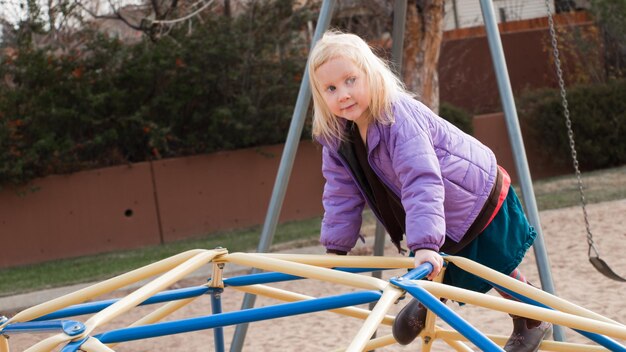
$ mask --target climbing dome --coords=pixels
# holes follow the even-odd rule
[[[216,351],[225,351],[223,327],[322,311],[328,311],[364,320],[356,335],[338,342],[337,351],[366,351],[397,343],[391,335],[372,338],[380,325],[391,325],[395,317],[388,312],[403,296],[412,295],[429,309],[425,328],[421,334],[423,351],[430,351],[433,342],[440,339],[456,351],[472,351],[468,342],[483,351],[501,351],[507,337],[487,334],[479,331],[438,299],[443,298],[569,327],[590,339],[595,345],[548,341],[542,342],[541,351],[626,351],[625,347],[614,339],[626,339],[626,326],[461,257],[444,256],[445,261],[478,276],[495,287],[517,298],[519,302],[441,284],[442,272],[435,281],[420,280],[433,269],[428,263],[409,271],[404,275],[384,280],[362,273],[383,270],[413,268],[413,259],[406,257],[343,256],[287,254],[232,253],[222,248],[211,250],[196,249],[182,253],[19,312],[10,318],[2,317],[0,321],[0,352],[10,351],[9,337],[15,334],[32,334],[48,332],[47,336],[25,350],[32,351],[115,351],[119,343],[209,329],[213,330]],[[321,297],[313,297],[273,287],[272,282],[306,279],[347,286],[351,292]],[[276,299],[285,303],[229,312],[222,312],[221,298],[231,289]],[[177,310],[205,294],[210,294],[212,311],[210,315],[160,322]],[[108,323],[138,306],[165,303],[129,326],[97,333]],[[168,290],[171,286],[206,265],[210,265],[212,274],[205,285]],[[265,271],[260,273],[224,278],[224,267],[230,263]],[[124,287],[143,284],[121,299],[92,301],[96,298]],[[443,319],[452,329],[438,327],[436,318]],[[372,311],[354,306],[375,302]],[[84,322],[73,317],[89,315]]]

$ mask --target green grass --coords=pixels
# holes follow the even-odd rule
[[[580,206],[581,202],[578,184],[575,174],[571,174],[537,181],[533,184],[538,210],[544,210],[574,206]],[[621,167],[582,173],[583,188],[586,201],[589,204],[626,198],[626,166]]]
[[[99,281],[129,271],[187,250],[200,248],[209,249],[220,247],[228,248],[229,252],[248,251],[255,251],[258,246],[261,230],[261,226],[252,228],[216,233],[197,239],[179,241],[162,245],[145,247],[140,249],[114,252],[68,259],[56,260],[38,264],[9,268],[0,270],[0,296],[4,296],[31,291],[86,282]],[[280,224],[277,228],[273,241],[272,249],[279,249],[287,242],[290,248],[317,244],[319,235],[321,218],[317,217],[310,219]]]
[[[260,238],[261,226],[247,229],[216,233],[199,239],[188,240],[131,250],[54,261],[38,264],[4,269],[0,269],[0,296],[4,296],[47,288],[86,282],[100,281],[190,249],[201,248],[209,249],[220,246],[226,248],[231,252],[256,250]],[[580,205],[579,191],[574,174],[537,181],[533,185],[539,210],[543,210]],[[617,168],[591,172],[583,174],[587,203],[600,202],[626,198],[626,166]],[[312,245],[317,245],[321,218],[317,218],[287,223],[279,225],[273,240],[272,250]],[[372,214],[366,214],[366,221],[373,223]]]

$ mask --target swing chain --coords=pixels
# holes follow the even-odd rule
[[[589,246],[588,255],[591,256],[591,251],[595,252],[595,257],[599,256],[598,252],[595,246],[590,228],[586,206],[586,201],[581,174],[577,157],[577,152],[575,146],[574,135],[570,115],[561,65],[554,21],[550,7],[549,0],[545,0],[548,14],[549,30],[551,38],[551,42],[558,80],[565,119],[572,158],[578,185],[584,218],[586,232],[587,242]]]

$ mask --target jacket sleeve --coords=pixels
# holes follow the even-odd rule
[[[326,182],[324,188],[322,200],[325,212],[322,222],[320,242],[328,249],[349,252],[355,245],[358,239],[362,221],[362,213],[365,202],[363,197],[349,172],[335,156],[331,155],[327,147],[324,147],[322,157],[322,172]]]
[[[406,230],[407,246],[414,251],[420,249],[430,249],[438,251],[445,241],[444,187],[439,162],[428,129],[415,120],[407,119],[396,129],[390,150],[393,169],[397,175],[401,188],[401,200],[406,213]]]

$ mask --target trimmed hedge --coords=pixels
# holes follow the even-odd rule
[[[187,25],[174,29],[166,36],[155,42],[146,39],[135,45],[122,44],[119,40],[86,30],[75,34],[76,39],[84,44],[70,51],[60,46],[37,48],[27,39],[11,43],[11,50],[0,50],[0,186],[25,184],[33,178],[87,169],[174,156],[181,156],[284,142],[286,137],[306,60],[309,43],[301,33],[312,14],[307,7],[294,10],[294,0],[267,0],[251,2],[245,12],[235,18],[209,13],[195,23],[191,34]],[[29,33],[16,33],[15,38],[27,38]],[[308,138],[310,131],[302,134]]]
[[[578,159],[582,170],[591,170],[619,166],[626,164],[626,80],[616,80],[606,84],[592,85],[582,85],[569,88],[567,96]],[[572,161],[564,115],[559,91],[552,89],[542,89],[527,94],[521,98],[518,104],[520,120],[531,139],[526,143],[534,143],[547,158],[563,165],[571,165]]]

